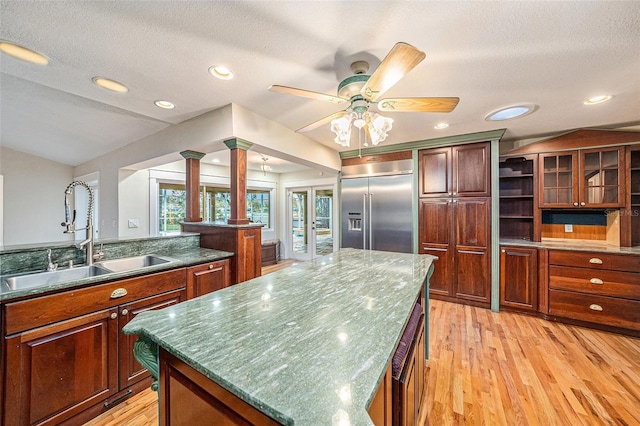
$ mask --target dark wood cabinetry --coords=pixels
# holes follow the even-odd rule
[[[143,381],[148,375],[132,357],[132,347],[135,337],[121,334],[122,326],[140,312],[163,307],[185,300],[185,268],[78,289],[63,291],[59,293],[8,303],[3,306],[3,333],[6,346],[3,418],[5,425],[44,424],[58,424],[64,421],[82,422],[109,408],[114,401],[120,401],[133,393],[132,386],[144,385]]]
[[[624,197],[625,177],[624,166],[624,147],[589,149],[540,154],[540,206],[544,208],[593,208],[624,207]]]
[[[212,262],[187,268],[187,298],[190,299],[230,286],[230,276],[229,259],[224,260]]]
[[[420,410],[424,392],[425,350],[424,315],[422,315],[419,322],[401,370],[398,377],[394,377],[393,386],[393,394],[394,402],[393,406],[395,409],[393,423],[394,426],[413,426],[419,424]]]
[[[631,231],[631,246],[640,246],[640,146],[630,147],[629,153],[630,173],[629,183],[630,205],[628,215]]]
[[[501,307],[534,312],[538,309],[537,299],[538,289],[538,271],[537,262],[538,250],[535,248],[530,248],[506,246],[501,246],[500,269],[500,303]]]
[[[445,300],[472,304],[489,308],[491,299],[490,246],[490,176],[489,172],[490,158],[490,144],[485,142],[444,148],[427,149],[419,151],[419,195],[419,252],[438,256],[434,273],[430,281],[430,296]]]

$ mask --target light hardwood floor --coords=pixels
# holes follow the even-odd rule
[[[430,304],[430,355],[425,373],[427,386],[422,412],[422,423],[434,425],[500,425],[509,426],[532,425],[584,426],[599,425],[640,425],[640,339],[542,320],[537,318],[508,312],[493,313],[489,310],[432,300]],[[156,394],[148,389],[85,425],[95,426],[140,425],[157,425]],[[263,269],[263,274],[297,263],[292,261],[283,261],[276,265]]]

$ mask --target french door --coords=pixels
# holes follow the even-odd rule
[[[289,227],[288,232],[289,238],[288,245],[291,259],[308,260],[333,252],[335,239],[334,220],[334,187],[313,187],[291,188],[288,192],[288,215],[287,222]]]

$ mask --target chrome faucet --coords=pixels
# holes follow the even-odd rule
[[[65,207],[65,221],[61,223],[61,226],[66,227],[64,233],[70,233],[72,234],[80,230],[86,230],[86,239],[79,243],[75,244],[76,248],[80,249],[84,248],[85,250],[86,265],[92,265],[94,260],[103,256],[102,251],[94,254],[93,225],[94,193],[90,186],[86,183],[82,181],[74,181],[68,185],[65,191],[64,205]],[[88,206],[87,223],[85,228],[76,229],[75,224],[76,212],[74,208],[72,217],[70,213],[70,204],[69,197],[76,186],[83,186],[88,191],[89,199]]]
[[[52,256],[52,251],[53,250],[49,249],[47,251],[47,266],[46,270],[49,272],[57,270],[58,265],[57,263],[53,263]]]

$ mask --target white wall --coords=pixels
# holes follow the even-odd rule
[[[3,227],[4,246],[9,245],[69,241],[74,237],[68,234],[63,234],[63,229],[60,224],[64,219],[64,192],[67,185],[73,181],[73,167],[42,158],[6,148],[0,148],[0,174],[4,175],[3,208],[4,214]]]
[[[119,237],[143,237],[153,234],[150,232],[149,219],[150,196],[149,185],[149,170],[144,170],[140,171],[121,169],[119,173],[118,199],[119,207],[119,231],[118,233]],[[135,227],[128,221],[137,221],[137,227]]]

